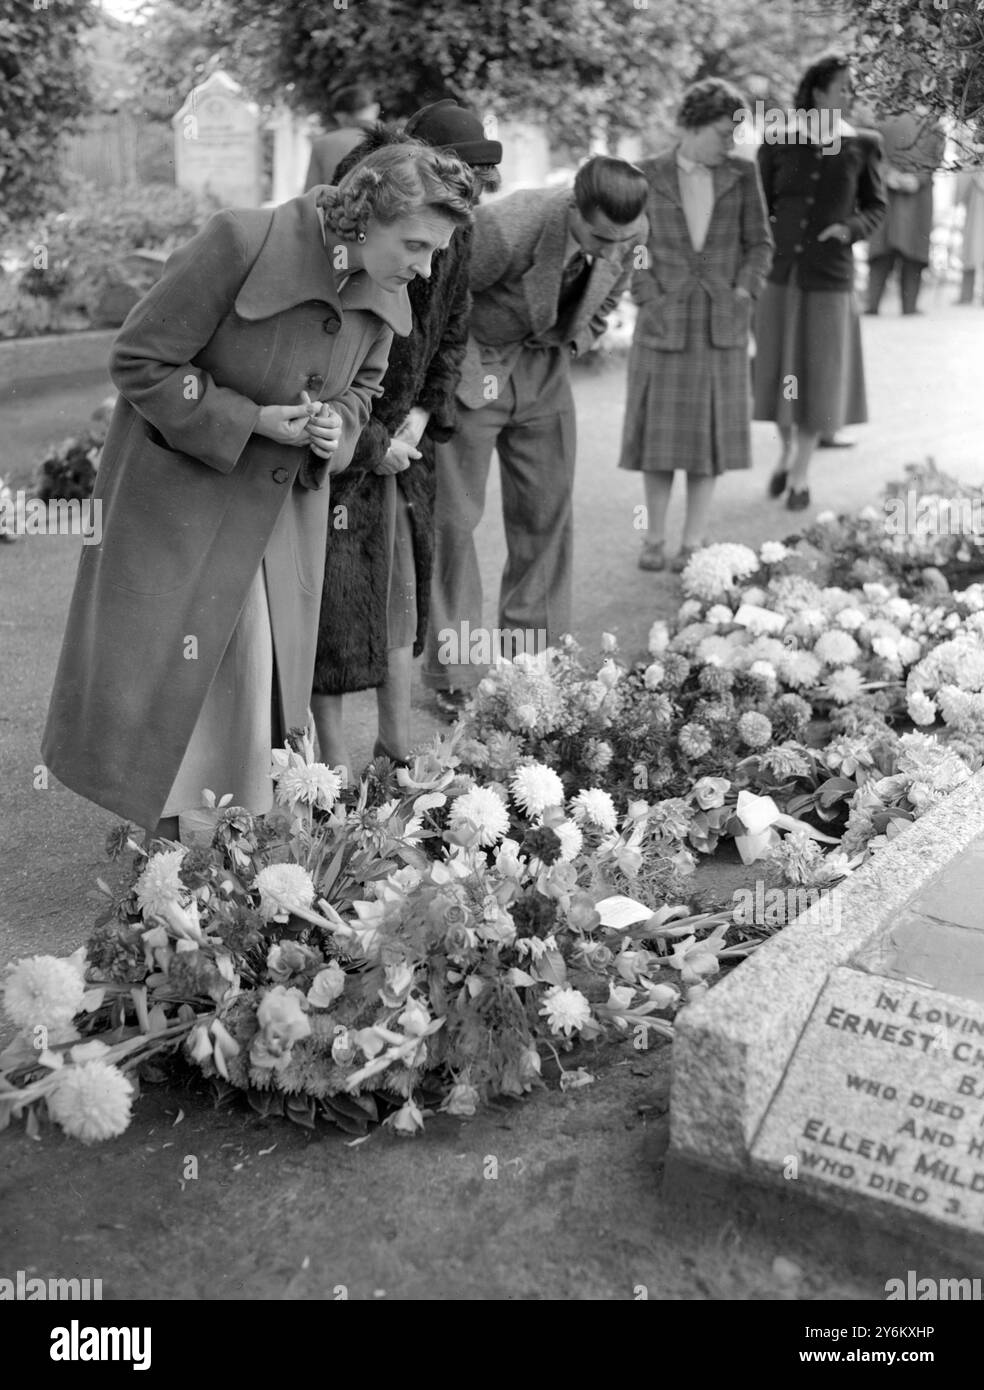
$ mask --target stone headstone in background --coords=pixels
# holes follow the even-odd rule
[[[895,1236],[938,1242],[978,1257],[984,1250],[984,775],[981,771],[884,847],[842,885],[758,949],[743,965],[678,1017],[671,1108],[671,1161],[678,1180],[691,1168],[723,1174],[731,1191],[736,1176],[794,1199],[801,1194],[855,1217],[868,1217]]]
[[[180,186],[196,193],[210,195],[222,206],[259,206],[261,199],[261,150],[260,117],[256,104],[246,99],[239,84],[224,73],[215,71],[204,83],[193,89],[172,120],[174,129],[176,182]]]

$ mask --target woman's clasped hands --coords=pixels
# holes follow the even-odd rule
[[[312,400],[307,391],[302,391],[302,401],[299,405],[262,407],[255,432],[279,443],[295,447],[310,447],[313,453],[330,463],[340,444],[343,423],[341,417],[330,402]]]

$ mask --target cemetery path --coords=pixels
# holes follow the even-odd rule
[[[540,1093],[522,1106],[504,1106],[465,1123],[441,1116],[411,1145],[378,1133],[356,1148],[334,1133],[320,1139],[239,1110],[214,1112],[206,1098],[151,1088],[139,1101],[132,1127],[120,1140],[88,1151],[48,1130],[39,1146],[16,1128],[5,1135],[0,1239],[6,1278],[19,1268],[42,1275],[103,1278],[106,1298],[332,1298],[341,1286],[354,1298],[632,1299],[640,1285],[658,1299],[880,1298],[897,1269],[880,1265],[860,1234],[846,1247],[821,1219],[804,1212],[767,1234],[742,1195],[728,1209],[661,1199],[657,1178],[667,1139],[668,1047],[640,1055],[627,1046],[576,1059],[599,1077],[584,1090]],[[0,962],[35,952],[67,953],[83,940],[100,902],[94,879],[108,872],[102,844],[115,819],[64,790],[42,789],[38,745],[79,551],[77,539],[35,537],[0,546],[0,764],[5,772],[0,812]],[[851,509],[876,500],[882,485],[928,455],[966,481],[982,477],[980,365],[984,357],[984,313],[949,307],[952,290],[928,290],[925,317],[901,320],[894,309],[864,323],[871,417],[854,450],[818,453],[812,486],[815,508]],[[575,505],[577,634],[590,650],[603,629],[616,631],[627,654],[642,644],[652,618],[672,611],[680,592],[673,578],[639,572],[633,510],[642,499],[639,480],[614,469],[624,396],[624,359],[579,370],[575,380],[580,436]],[[105,381],[0,407],[1,473],[23,485],[41,448],[78,428],[106,393]],[[753,473],[729,475],[720,482],[710,537],[758,543],[787,534],[796,519],[763,497],[774,448],[772,426],[755,424]],[[498,488],[493,484],[480,544],[490,626],[503,556]],[[355,763],[367,760],[373,737],[373,696],[352,697],[350,711]],[[701,885],[736,883],[739,869],[726,863],[702,867]],[[416,731],[423,739],[436,724],[423,692],[417,692]],[[670,537],[680,533],[681,499],[673,499]],[[772,1268],[778,1255],[797,1266],[783,1277]]]

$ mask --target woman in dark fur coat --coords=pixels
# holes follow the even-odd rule
[[[343,693],[377,687],[378,737],[374,752],[402,762],[409,752],[412,660],[422,651],[427,622],[433,547],[434,462],[431,441],[448,441],[456,425],[455,391],[467,340],[471,301],[468,287],[471,227],[457,229],[447,250],[435,254],[429,277],[418,275],[407,287],[413,313],[412,334],[394,343],[379,397],[347,470],[332,479],[332,528],[329,532],[312,701],[322,758],[332,766],[350,767],[343,729]],[[473,170],[475,199],[499,186],[500,143],[487,140],[479,119],[450,100],[424,108],[409,119],[402,136],[380,125],[340,163],[334,174],[335,183],[374,148],[410,137],[453,152]]]

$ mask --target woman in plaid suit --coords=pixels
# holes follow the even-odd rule
[[[735,123],[745,108],[738,89],[720,79],[706,79],[687,89],[678,114],[679,142],[667,154],[639,162],[650,184],[647,212],[650,228],[645,265],[633,277],[632,294],[640,308],[628,368],[628,394],[619,467],[644,472],[648,530],[638,564],[645,570],[665,569],[665,523],[675,469],[687,473],[687,507],[682,546],[671,567],[679,572],[692,551],[702,545],[715,479],[724,470],[750,467],[748,344],[751,308],[769,269],[773,244],[756,166],[733,153]]]

